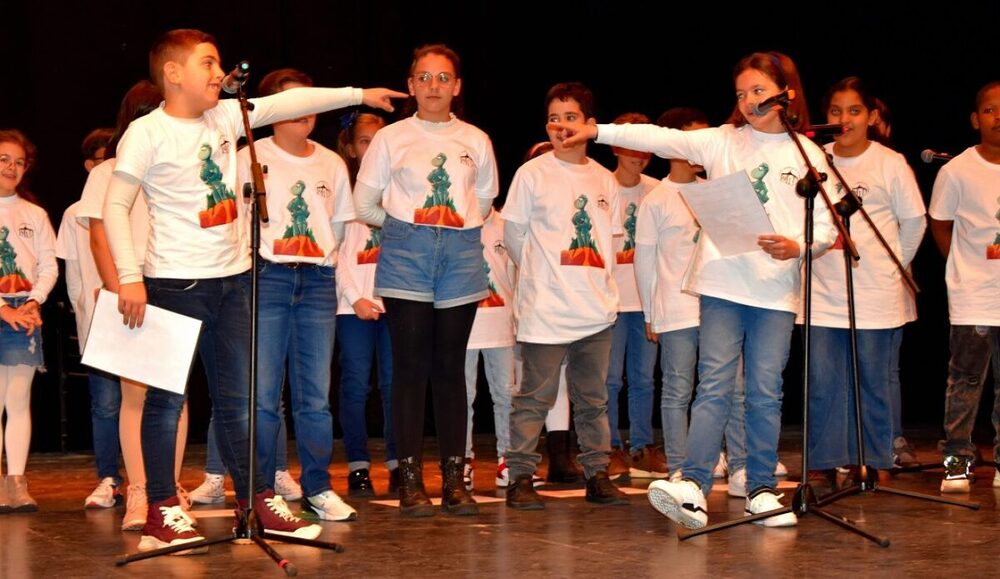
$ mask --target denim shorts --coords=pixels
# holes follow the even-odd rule
[[[30,337],[24,329],[16,331],[6,322],[0,322],[0,365],[6,366],[25,365],[35,367],[43,366],[42,328],[36,328]],[[17,308],[27,301],[27,296],[9,298],[3,298],[9,307]]]
[[[487,278],[483,266],[483,250],[481,242],[481,228],[455,229],[411,224],[387,216],[382,228],[383,236],[375,282],[375,293],[381,297],[386,297],[433,303],[435,308],[444,309],[479,301],[487,296]]]

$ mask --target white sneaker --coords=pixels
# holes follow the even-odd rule
[[[776,464],[775,469],[773,475],[779,477],[783,477],[788,476],[788,470],[786,466],[779,460]]]
[[[471,458],[465,457],[463,472],[463,482],[465,489],[470,492],[473,491],[474,485],[474,470]]]
[[[728,487],[727,494],[732,497],[744,498],[747,496],[746,487],[747,475],[745,467],[729,474],[728,481]]]
[[[191,502],[199,504],[217,504],[225,502],[224,475],[206,473],[203,483],[188,494],[188,498]]]
[[[728,464],[726,454],[725,452],[721,452],[719,459],[713,471],[713,478],[725,478],[726,476]]]
[[[496,483],[496,488],[507,488],[510,482],[509,477],[509,470],[503,457],[499,461],[497,466]]]
[[[147,519],[147,497],[144,485],[130,485],[127,490],[126,510],[121,527],[122,531],[140,531],[145,526]]]
[[[357,514],[356,510],[346,503],[332,490],[326,490],[319,494],[308,497],[305,501],[303,506],[307,507],[318,515],[320,519],[331,521],[351,521],[357,519]]]
[[[704,527],[707,523],[707,505],[705,497],[696,483],[686,480],[678,482],[672,482],[661,480],[655,480],[648,486],[648,499],[653,508],[673,521],[687,528],[695,529]]]
[[[669,477],[669,482],[681,482],[683,475],[682,469],[678,469],[671,473]]]
[[[746,501],[745,514],[750,515],[762,513],[783,508],[783,505],[777,500],[785,495],[778,494],[769,489],[757,491],[753,497],[747,497]],[[797,517],[793,512],[789,512],[770,517],[762,520],[754,521],[755,524],[759,524],[768,527],[787,527],[797,525]]]
[[[294,479],[288,470],[277,470],[275,473],[275,494],[279,495],[287,501],[301,500],[303,494],[301,487]]]
[[[121,497],[118,486],[113,477],[105,477],[99,483],[92,493],[85,499],[85,508],[89,509],[104,508],[110,508],[115,506]]]

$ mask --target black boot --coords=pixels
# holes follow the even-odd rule
[[[408,457],[399,461],[400,481],[399,489],[400,511],[403,516],[414,517],[428,517],[434,515],[434,509],[425,489],[422,476],[422,464],[414,457]]]
[[[599,471],[588,479],[586,485],[586,501],[596,503],[610,505],[626,505],[630,504],[626,495],[617,488],[614,485],[610,480],[606,471]]]
[[[367,468],[362,468],[350,472],[348,476],[348,496],[369,497],[375,496],[374,488]]]
[[[546,436],[546,441],[549,458],[548,470],[546,480],[551,483],[576,484],[584,481],[583,473],[579,466],[574,463],[571,456],[570,431],[549,431]]]
[[[443,512],[454,515],[465,516],[478,514],[478,507],[470,492],[466,490],[463,479],[463,475],[465,460],[461,455],[457,457],[448,457],[441,465],[443,478],[442,485],[442,500],[441,507]]]
[[[506,497],[506,503],[508,507],[520,510],[541,510],[545,508],[543,499],[534,489],[531,475],[519,475],[508,487]]]

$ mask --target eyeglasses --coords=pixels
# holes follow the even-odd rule
[[[29,164],[25,158],[14,158],[9,155],[3,154],[5,155],[0,155],[0,167],[6,167],[10,165],[15,165],[18,169],[25,170]]]
[[[423,72],[414,75],[413,78],[418,85],[427,85],[431,83],[432,79],[437,79],[438,83],[444,85],[448,85],[455,81],[455,77],[452,73],[444,72],[435,73],[427,72]]]

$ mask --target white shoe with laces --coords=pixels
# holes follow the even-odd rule
[[[780,509],[785,507],[777,500],[785,495],[779,494],[773,490],[764,488],[757,491],[751,496],[747,496],[745,511],[746,515],[752,515]],[[792,512],[788,512],[753,522],[757,524],[767,527],[787,527],[797,525],[797,516]]]
[[[113,477],[106,477],[101,480],[97,486],[85,500],[85,508],[89,509],[106,508],[114,507],[119,501],[121,497],[118,484]]]
[[[746,487],[747,475],[745,467],[730,473],[728,479],[728,487],[727,494],[732,497],[745,498],[747,495]]]
[[[219,504],[225,502],[224,475],[205,473],[205,477],[203,482],[199,486],[189,493],[188,497],[191,502],[199,504]]]
[[[357,519],[357,513],[355,509],[346,503],[332,490],[326,490],[316,495],[310,496],[304,501],[303,506],[308,508],[317,514],[320,519],[330,521],[351,521]]]
[[[293,515],[283,497],[269,490],[262,493],[256,494],[254,500],[254,512],[267,533],[312,540],[317,538],[322,532],[320,525],[305,521]]]
[[[687,528],[695,529],[704,527],[707,523],[707,506],[706,499],[699,486],[692,481],[684,480],[673,482],[662,480],[656,480],[648,486],[648,499],[653,508],[678,524]]]
[[[287,501],[293,501],[300,500],[303,495],[301,487],[292,476],[288,470],[277,470],[275,473],[275,494],[279,495]]]
[[[721,452],[719,459],[713,471],[713,478],[725,478],[727,473],[728,464],[726,454],[725,452]]]

